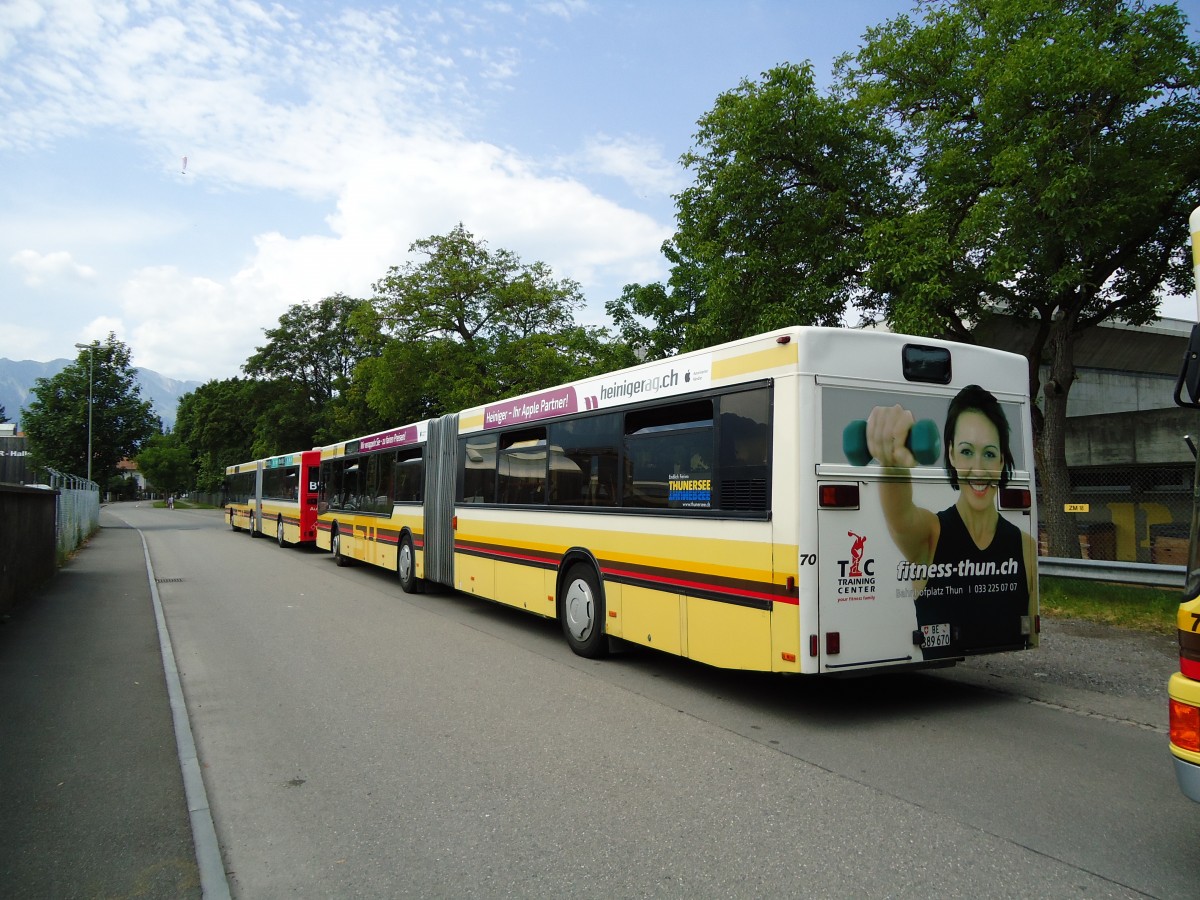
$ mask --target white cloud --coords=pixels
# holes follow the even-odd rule
[[[589,140],[579,155],[566,161],[585,171],[618,178],[640,193],[653,194],[672,194],[682,190],[686,183],[684,172],[675,162],[664,158],[661,148],[652,142],[632,136],[615,138],[604,135],[598,135]]]
[[[228,283],[198,278],[170,266],[142,270],[123,287],[123,320],[129,328],[137,364],[181,378],[202,378],[216,370],[232,376],[289,306],[341,292],[365,298],[390,266],[404,263],[412,240],[449,232],[459,222],[493,249],[510,249],[526,262],[546,261],[558,277],[578,280],[595,307],[616,296],[624,282],[656,280],[664,275],[657,250],[668,231],[648,217],[626,210],[568,179],[540,177],[515,157],[487,144],[413,141],[398,152],[362,161],[339,200],[337,214],[330,219],[333,235],[306,235],[293,239],[271,232],[256,237],[253,258]]]
[[[315,7],[324,20],[304,20],[282,5],[206,0],[130,3],[74,1],[0,9],[0,150],[24,156],[83,137],[118,135],[121,147],[134,146],[158,167],[149,177],[140,161],[130,163],[131,199],[114,209],[99,194],[80,201],[26,201],[22,215],[0,215],[0,248],[24,248],[59,235],[54,254],[21,249],[9,258],[29,286],[80,278],[102,283],[77,319],[88,322],[82,341],[114,332],[132,348],[134,363],[179,378],[232,377],[288,306],[339,292],[366,297],[391,265],[402,264],[412,241],[447,232],[459,222],[492,248],[511,250],[526,262],[545,261],[558,277],[579,280],[594,309],[616,296],[624,283],[662,279],[666,271],[658,250],[670,228],[599,194],[582,180],[589,173],[620,179],[637,191],[662,195],[679,188],[677,173],[658,148],[635,137],[597,137],[571,160],[538,160],[468,135],[481,116],[475,101],[482,87],[506,86],[520,75],[522,52],[504,41],[516,14],[568,19],[590,12],[585,2],[550,3],[515,14],[506,3],[476,9]],[[219,217],[266,194],[303,200],[329,210],[324,233],[291,220],[255,226]],[[106,279],[72,258],[95,258],[104,252]],[[181,156],[188,156],[187,176],[178,174]],[[40,347],[52,339],[38,330]]]
[[[16,252],[10,257],[9,262],[24,273],[23,280],[26,285],[32,287],[39,287],[49,282],[62,280],[85,281],[94,280],[97,275],[96,270],[88,266],[76,263],[67,251],[59,251],[43,254],[27,249]]]

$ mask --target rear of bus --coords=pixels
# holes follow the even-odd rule
[[[811,558],[819,565],[818,629],[807,636],[810,656],[819,656],[821,673],[831,674],[904,667],[949,665],[968,656],[1036,647],[1038,639],[1037,554],[1032,435],[1026,359],[1021,356],[980,347],[886,333],[852,332],[843,335],[801,332],[801,367],[808,369],[821,427],[816,470],[817,545]],[[802,572],[810,548],[800,546]]]
[[[280,547],[315,543],[319,479],[320,475],[320,449],[280,455],[263,460],[262,469],[262,491],[259,527],[262,532],[274,536]]]

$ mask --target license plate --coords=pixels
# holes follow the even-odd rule
[[[924,625],[921,627],[923,638],[922,647],[941,647],[950,645],[950,627],[948,623]]]

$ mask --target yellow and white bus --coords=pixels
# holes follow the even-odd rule
[[[261,535],[274,536],[280,547],[314,543],[316,538],[317,499],[320,459],[320,449],[275,456],[227,467],[225,483],[225,507],[229,525],[236,530],[247,530],[252,538]]]
[[[420,555],[424,548],[425,512],[424,508],[426,423],[422,422],[332,445],[322,449],[320,491],[318,500],[317,547],[331,551],[339,567],[355,560],[397,572],[403,589],[410,592],[417,589]]]
[[[1038,639],[1033,455],[1025,358],[984,348],[871,331],[795,327],[478,407],[326,449],[318,543],[336,554],[396,569],[407,591],[425,579],[561,621],[568,644],[581,656],[601,656],[614,640],[640,644],[720,667],[762,671],[830,674],[949,664],[968,655],[1033,647]],[[351,477],[358,500],[332,496]]]

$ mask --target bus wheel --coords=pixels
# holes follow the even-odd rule
[[[340,532],[335,531],[332,536],[331,549],[335,564],[340,567],[346,567],[349,563],[348,558],[343,555],[341,549],[341,537]]]
[[[284,524],[281,516],[277,521],[277,542],[279,547],[284,548],[287,546],[284,533]]]
[[[231,507],[228,511],[228,519],[230,527],[234,530],[238,530],[236,525],[234,521],[234,512]]]
[[[560,614],[563,631],[569,645],[576,654],[588,658],[599,658],[607,654],[607,643],[604,632],[604,604],[597,577],[593,568],[585,564],[577,564],[569,570],[563,585],[560,602]]]
[[[399,548],[397,564],[397,572],[401,588],[406,593],[415,593],[418,589],[418,580],[415,575],[415,555],[410,537],[405,535]]]

